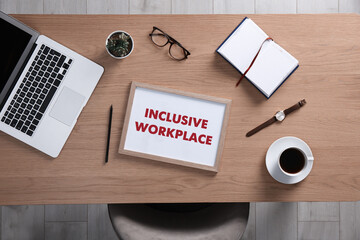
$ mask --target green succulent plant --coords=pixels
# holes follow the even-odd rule
[[[130,45],[130,36],[122,32],[122,33],[119,34],[119,33],[114,34],[109,38],[107,43],[107,47],[111,54],[112,54],[117,57],[123,57],[129,54],[131,46]]]

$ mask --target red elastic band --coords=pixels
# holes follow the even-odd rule
[[[249,67],[248,68],[240,78],[236,85],[236,87],[237,87],[245,76],[252,66],[256,59],[264,43],[268,40],[274,40],[270,37],[269,37],[265,39],[261,45],[257,53],[251,63]]]

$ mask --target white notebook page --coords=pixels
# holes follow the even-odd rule
[[[253,21],[247,18],[231,36],[227,40],[221,47],[218,51],[224,57],[243,73],[249,66],[254,57],[258,51],[260,46],[264,40],[268,37]]]
[[[272,41],[266,41],[253,65],[246,76],[262,93],[268,97],[276,90],[290,73],[295,69],[298,64],[297,60],[277,44]],[[218,50],[219,53],[236,67],[240,71],[244,73],[251,63],[264,40],[268,37],[251,19],[247,18],[240,26]]]
[[[246,75],[251,81],[255,85],[268,97],[278,88],[285,79],[294,69],[298,65],[298,61],[289,54],[283,49],[279,45],[272,41],[267,41],[264,45],[259,54],[253,65],[249,71]]]

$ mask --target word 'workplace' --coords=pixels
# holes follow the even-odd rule
[[[154,124],[151,124],[135,121],[135,126],[137,131],[145,132],[147,131],[151,134],[172,138],[203,144],[211,145],[212,141],[212,136],[207,135],[203,134],[198,135],[198,134],[194,132],[190,134],[186,131],[178,129],[170,128],[162,126],[158,126]],[[184,115],[177,114],[146,108],[145,113],[145,117],[147,118],[179,124],[189,126],[205,129],[207,129],[208,120]]]

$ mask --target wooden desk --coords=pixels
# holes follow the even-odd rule
[[[245,16],[241,15],[157,16],[47,15],[14,15],[19,19],[35,29],[97,62],[105,67],[105,73],[78,121],[59,158],[53,159],[0,132],[0,205],[19,204],[176,202],[284,201],[355,201],[360,199],[360,34],[360,16],[353,14],[337,14],[333,15],[249,15],[252,19],[280,44],[299,60],[300,67],[268,101],[248,81],[243,81],[238,88],[233,87],[239,77],[239,73],[214,52],[217,47]],[[220,97],[229,98],[233,100],[223,155],[218,174],[117,154],[130,84],[132,80]],[[289,186],[278,183],[268,174],[265,165],[265,156],[267,149],[273,141],[284,136],[296,136],[306,141],[311,147],[315,157],[314,167],[310,175],[301,183]],[[181,62],[172,61],[167,55],[168,48],[160,49],[154,46],[148,36],[153,25],[158,26],[183,44],[192,53],[188,60]],[[124,60],[113,60],[105,51],[104,45],[107,35],[117,29],[128,31],[135,39],[135,49],[131,56]],[[290,116],[282,123],[273,125],[248,139],[245,133],[274,114],[278,110],[288,107],[304,97],[309,104]],[[110,104],[114,105],[113,124],[109,163],[104,165],[107,131],[108,111]]]

